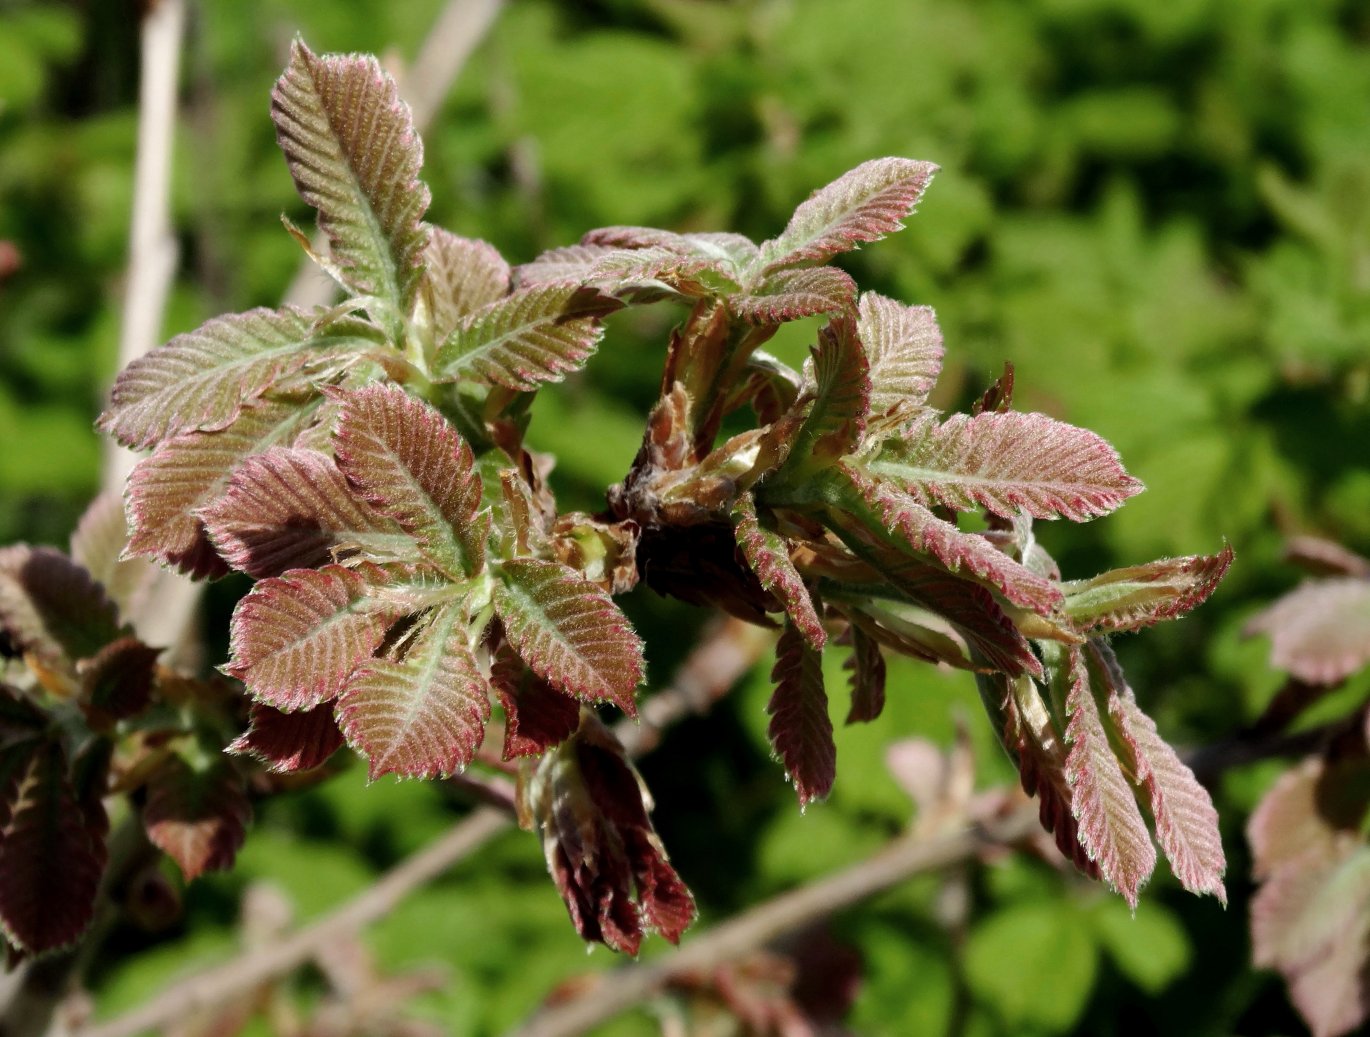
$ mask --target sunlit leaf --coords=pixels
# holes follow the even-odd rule
[[[128,530],[121,493],[105,491],[96,496],[81,517],[70,539],[69,554],[73,561],[87,570],[95,581],[99,583],[120,610],[127,615],[139,589],[149,577],[149,568],[138,559],[122,557],[128,542]]]
[[[940,372],[944,351],[942,335],[933,310],[925,306],[909,306],[873,292],[862,293],[859,303],[857,331],[869,363],[869,376],[871,383],[870,413],[873,417],[886,414],[897,405],[916,409],[924,406]]]
[[[693,298],[702,298],[734,292],[739,287],[727,266],[726,258],[690,251],[680,251],[663,247],[649,247],[638,249],[617,249],[598,258],[586,278],[607,294],[645,301],[664,293]]]
[[[552,249],[544,252],[530,262],[515,267],[513,273],[514,285],[520,289],[542,284],[574,282],[581,283],[590,277],[590,272],[602,257],[618,250],[616,246],[576,244]]]
[[[187,882],[206,872],[230,868],[243,841],[252,810],[241,775],[222,758],[202,768],[193,768],[179,757],[172,757],[148,779],[142,819],[149,840],[177,863]]]
[[[791,621],[811,647],[820,651],[828,639],[813,600],[798,571],[790,560],[786,540],[781,534],[762,525],[753,499],[750,494],[743,494],[736,501],[732,515],[740,548],[746,561],[764,588],[777,598]]]
[[[425,281],[429,290],[432,309],[431,319],[435,337],[441,339],[452,333],[465,315],[492,303],[508,294],[513,274],[508,264],[493,246],[483,241],[461,237],[438,227],[432,227],[428,244],[423,257]]]
[[[849,275],[835,267],[823,266],[809,269],[777,271],[746,293],[733,296],[728,300],[729,309],[739,318],[752,324],[778,324],[826,313],[850,309],[856,297],[856,284]]]
[[[274,773],[292,773],[310,770],[322,766],[344,743],[344,738],[334,718],[334,704],[328,701],[309,709],[285,712],[263,702],[254,702],[251,708],[249,729],[231,743],[225,750],[230,753],[250,755],[261,761]]]
[[[1249,621],[1245,629],[1248,634],[1266,634],[1272,639],[1271,666],[1289,671],[1296,678],[1311,684],[1335,684],[1370,662],[1370,581],[1348,576],[1308,582],[1282,597]]]
[[[315,55],[298,38],[292,45],[290,63],[272,92],[272,114],[279,142],[300,196],[318,211],[318,223],[330,240],[332,258],[358,293],[390,299],[403,313],[410,309],[420,276],[420,265],[428,237],[422,218],[429,202],[429,191],[419,178],[423,152],[408,106],[403,103],[393,82],[374,57],[357,55]]]
[[[817,347],[813,350],[811,367],[806,370],[806,382],[811,382],[815,399],[791,455],[792,463],[803,464],[806,458],[815,458],[830,461],[851,452],[859,445],[865,433],[871,386],[868,363],[850,315],[842,315],[832,319],[819,331]]]
[[[1180,616],[1201,604],[1212,594],[1230,566],[1234,554],[1229,544],[1219,554],[1158,560],[1147,564],[1109,571],[1091,579],[1064,584],[1065,610],[1073,625],[1082,632],[1114,632],[1135,630]]]
[[[812,801],[826,797],[836,777],[836,751],[821,667],[821,653],[809,645],[801,632],[792,624],[787,624],[777,644],[775,665],[770,678],[777,684],[766,709],[771,717],[767,734],[794,786],[802,808]]]

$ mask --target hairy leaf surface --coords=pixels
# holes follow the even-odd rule
[[[777,685],[766,709],[771,717],[767,734],[794,786],[802,808],[812,801],[826,797],[836,777],[836,750],[821,667],[821,653],[812,647],[794,624],[788,622],[777,644],[775,665],[770,677]]]
[[[743,493],[735,503],[732,514],[739,545],[747,564],[756,575],[762,586],[779,600],[790,621],[814,650],[821,650],[827,641],[827,636],[811,595],[790,558],[787,543],[783,536],[761,524],[754,500],[750,493]]]
[[[566,565],[527,557],[503,562],[500,582],[495,591],[495,607],[504,625],[508,641],[528,666],[554,687],[585,702],[610,701],[631,716],[637,715],[633,694],[643,677],[643,645],[628,621],[606,593]]]
[[[193,768],[179,757],[172,757],[149,778],[142,817],[149,840],[177,863],[187,882],[208,871],[223,870],[231,867],[243,842],[252,811],[242,778],[235,769],[221,758],[202,769]]]
[[[1247,634],[1267,634],[1272,641],[1271,664],[1310,684],[1336,684],[1370,661],[1370,580],[1341,577],[1306,583],[1285,595],[1252,619],[1245,628]]]
[[[294,773],[314,769],[324,764],[345,742],[334,716],[333,702],[325,702],[309,709],[285,712],[263,702],[254,702],[251,707],[249,728],[226,748],[227,752],[252,756],[264,763],[269,770],[278,773]]]
[[[832,318],[819,332],[817,347],[813,350],[811,366],[806,369],[806,382],[811,382],[815,399],[791,453],[792,463],[808,458],[830,461],[851,452],[859,445],[865,433],[871,386],[868,363],[855,329],[855,323],[848,314]]]
[[[898,158],[886,158],[867,161],[816,192],[798,207],[781,235],[761,245],[761,261],[765,273],[787,267],[818,264],[837,254],[879,239],[902,228],[902,221],[910,215],[938,167],[930,163]]]
[[[508,294],[512,278],[511,268],[495,247],[481,240],[464,238],[438,227],[431,227],[429,241],[423,257],[432,310],[431,318],[435,338],[442,340],[456,329],[462,317],[494,302]]]
[[[779,324],[821,314],[850,309],[856,297],[856,286],[850,275],[834,267],[823,266],[815,268],[777,271],[748,292],[731,297],[728,301],[729,309],[739,318],[753,324]]]
[[[870,412],[873,417],[887,414],[897,405],[916,409],[924,407],[940,372],[944,351],[943,338],[933,310],[926,306],[909,306],[873,292],[861,294],[858,310],[857,331],[869,362],[871,386]]]
[[[406,312],[412,307],[428,233],[422,219],[429,202],[429,191],[419,178],[423,151],[409,112],[393,82],[374,57],[354,55],[314,55],[298,38],[292,45],[290,63],[272,92],[272,117],[276,125],[276,135],[301,198],[318,211],[318,223],[329,239],[333,258],[358,294],[381,296]]]
[[[491,684],[505,712],[505,728],[503,758],[509,760],[524,756],[537,756],[569,737],[578,727],[581,707],[577,701],[553,687],[530,670],[508,645],[504,643],[497,653],[491,668]]]
[[[599,260],[610,253],[618,250],[617,246],[607,245],[576,244],[547,250],[528,263],[514,267],[513,282],[516,288],[523,289],[533,286],[554,283],[583,282],[589,278],[591,271]]]
[[[1227,571],[1233,558],[1232,548],[1226,544],[1221,552],[1212,556],[1192,556],[1154,561],[1150,563],[1106,572],[1089,580],[1077,581],[1065,585],[1065,611],[1076,628],[1083,632],[1111,632],[1132,631],[1180,616],[1201,604],[1211,595]]]
[[[874,475],[893,480],[925,504],[940,504],[960,511],[980,506],[1007,518],[1024,511],[1036,518],[1066,517],[1079,522],[1108,513],[1143,487],[1124,471],[1113,448],[1096,434],[1035,413],[986,412],[973,417],[957,413],[939,425],[931,414],[915,422],[902,439],[889,440],[868,466]]]

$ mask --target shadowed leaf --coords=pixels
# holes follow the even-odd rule
[[[690,251],[679,251],[663,247],[648,247],[640,249],[617,249],[603,255],[595,262],[586,279],[608,294],[646,301],[656,296],[673,294],[693,298],[702,298],[734,292],[739,288],[725,257]]]
[[[1144,565],[1110,571],[1088,580],[1065,584],[1065,610],[1073,626],[1082,632],[1111,632],[1132,631],[1180,616],[1201,604],[1212,594],[1230,566],[1234,555],[1229,544],[1219,554],[1158,560]]]
[[[251,708],[249,729],[231,743],[225,750],[230,753],[250,755],[261,761],[272,771],[278,773],[292,773],[310,770],[323,765],[344,743],[343,736],[334,718],[333,702],[326,702],[307,710],[284,712],[263,702],[254,702]]]
[[[795,787],[802,808],[810,802],[827,796],[836,777],[836,751],[821,667],[821,653],[812,648],[793,624],[787,624],[777,644],[776,662],[770,678],[777,684],[766,709],[772,717],[768,726],[768,736]]]
[[[739,546],[748,566],[756,575],[762,586],[776,597],[792,623],[813,649],[821,650],[827,641],[827,636],[811,595],[790,558],[786,540],[780,533],[761,525],[754,500],[750,493],[744,493],[736,501],[732,514]]]
[[[886,664],[878,642],[869,636],[860,627],[852,626],[851,631],[852,649],[842,668],[850,671],[851,703],[845,723],[870,722],[878,718],[884,708],[886,680]]]
[[[19,650],[34,655],[46,668],[72,675],[77,661],[91,656],[122,634],[115,607],[88,572],[57,549],[19,544],[0,549],[0,629]]]
[[[432,325],[435,338],[440,340],[454,332],[462,317],[504,297],[510,290],[512,272],[508,264],[493,246],[483,241],[461,237],[438,227],[432,227],[428,244],[424,254],[425,279],[431,293]]]
[[[230,868],[243,841],[252,812],[241,777],[234,768],[221,759],[202,769],[194,769],[179,757],[172,757],[148,779],[142,817],[149,840],[178,864],[186,881],[192,880],[205,872]]]
[[[121,557],[128,543],[128,530],[121,493],[105,491],[97,496],[86,509],[70,539],[69,554],[73,561],[87,570],[95,581],[101,585],[123,615],[128,615],[139,591],[150,578],[148,567],[138,559]]]
[[[412,305],[428,235],[422,220],[430,194],[419,178],[423,152],[409,109],[400,99],[395,84],[373,57],[354,55],[314,55],[298,38],[292,45],[290,63],[272,91],[272,114],[278,140],[301,198],[318,211],[318,223],[329,238],[332,256],[358,294],[380,295],[407,313]]]
[[[529,669],[507,644],[502,644],[492,665],[491,684],[505,712],[506,716],[503,759],[508,760],[523,756],[537,756],[569,737],[579,724],[580,707],[578,703],[540,678]]]
[[[1282,597],[1249,621],[1245,629],[1246,634],[1266,634],[1272,639],[1271,666],[1286,670],[1298,679],[1311,684],[1336,684],[1370,661],[1370,581],[1347,576],[1305,583]]]
[[[940,372],[944,351],[942,335],[932,308],[924,306],[909,306],[873,292],[865,292],[859,300],[857,331],[869,363],[871,384],[870,413],[873,417],[886,415],[897,405],[916,409],[924,406]]]
[[[107,730],[118,721],[138,714],[150,703],[152,693],[155,663],[162,650],[145,645],[135,637],[124,637],[110,643],[78,667],[81,683],[80,703],[90,725],[97,730]]]
[[[835,267],[824,266],[815,268],[779,271],[769,276],[749,292],[729,297],[728,307],[738,318],[753,324],[778,324],[851,308],[856,296],[856,284],[849,275]]]
[[[894,481],[926,505],[939,504],[961,511],[981,506],[998,515],[1011,518],[1022,510],[1036,518],[1066,517],[1080,522],[1113,510],[1143,487],[1123,470],[1114,449],[1094,433],[1033,413],[985,413],[973,417],[955,413],[939,426],[931,415],[917,421],[902,439],[889,440],[867,466],[874,475]]]

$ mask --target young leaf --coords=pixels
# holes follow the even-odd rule
[[[1107,572],[1088,580],[1065,584],[1065,611],[1075,628],[1084,633],[1134,631],[1182,615],[1206,601],[1227,571],[1233,558],[1232,546],[1226,545],[1218,555],[1163,559],[1146,564]]]
[[[421,554],[453,578],[474,574],[483,567],[489,521],[474,521],[481,502],[481,483],[470,447],[438,411],[395,387],[378,384],[341,396],[341,410],[335,434],[336,463],[352,488],[375,508],[397,522],[415,541]]]
[[[830,320],[819,332],[817,347],[813,351],[812,367],[806,370],[806,381],[812,379],[815,400],[791,453],[792,463],[804,464],[810,458],[830,461],[849,453],[859,445],[865,433],[871,386],[868,363],[850,315],[841,315]]]
[[[609,295],[629,297],[646,301],[659,296],[672,294],[692,298],[702,298],[734,292],[739,286],[725,267],[726,261],[720,257],[660,247],[613,250],[600,258],[589,272],[587,279]]]
[[[173,756],[149,777],[141,818],[149,840],[177,863],[186,881],[192,880],[205,872],[230,868],[243,841],[252,812],[242,777],[222,758],[201,769],[193,768],[179,757]]]
[[[917,409],[924,407],[939,374],[944,353],[943,338],[932,308],[924,306],[909,306],[873,292],[865,292],[859,300],[857,332],[869,362],[871,386],[870,412],[873,417],[888,414],[896,405]]]
[[[539,756],[571,735],[579,724],[580,706],[576,701],[554,688],[531,671],[506,643],[497,652],[491,668],[491,684],[505,712],[505,729],[503,759],[510,760],[523,756]]]
[[[354,493],[332,459],[318,451],[273,447],[245,459],[234,472],[224,495],[200,510],[200,516],[220,555],[234,568],[261,580],[293,569],[316,567],[360,551],[369,559],[381,561],[417,561],[420,553],[413,539],[390,517],[381,513]]]
[[[34,955],[74,944],[92,920],[104,859],[103,831],[92,831],[67,774],[67,762],[60,746],[55,741],[34,745],[8,788],[0,837],[0,923],[6,939],[17,949]]]
[[[19,650],[32,655],[49,669],[73,674],[76,661],[92,656],[122,633],[114,606],[88,572],[56,549],[21,544],[0,548],[0,629]]]
[[[1068,681],[1066,742],[1069,748],[1064,770],[1071,786],[1072,809],[1079,826],[1079,839],[1105,879],[1124,896],[1130,906],[1136,907],[1139,892],[1157,863],[1155,850],[1131,787],[1114,754],[1095,697],[1082,651],[1073,647],[1069,651],[1069,668],[1055,675],[1054,679]]]
[[[98,423],[126,446],[143,449],[188,431],[218,431],[228,427],[267,390],[287,389],[291,376],[307,364],[330,360],[376,345],[364,338],[318,332],[313,328],[317,314],[294,308],[275,310],[262,308],[212,319],[195,331],[180,335],[131,363],[116,378],[109,406]]]
[[[1279,599],[1248,622],[1244,633],[1269,635],[1272,644],[1271,664],[1310,684],[1336,684],[1370,661],[1370,580],[1346,577],[1307,582]]]
[[[643,675],[643,645],[627,620],[606,593],[564,564],[528,558],[507,560],[500,568],[501,582],[495,589],[495,608],[504,625],[507,639],[528,666],[554,687],[585,702],[610,701],[631,716],[637,715],[633,694]]]
[[[237,605],[230,626],[231,661],[223,670],[243,681],[255,698],[285,711],[308,709],[337,697],[354,670],[372,656],[401,612],[395,605],[377,600],[369,579],[384,580],[383,573],[371,566],[360,572],[333,564],[317,570],[303,569],[261,581]]]
[[[95,497],[82,515],[70,539],[69,554],[73,561],[88,571],[92,578],[103,587],[120,612],[126,616],[132,611],[139,593],[152,578],[149,567],[137,559],[122,557],[128,542],[128,529],[121,492],[105,491]]]
[[[332,258],[357,294],[380,296],[404,313],[411,311],[428,234],[422,219],[431,196],[419,177],[423,147],[395,84],[372,56],[313,54],[299,38],[292,44],[290,63],[272,91],[272,115],[278,139],[301,199],[318,210],[318,223],[330,240]]]
[[[888,440],[868,466],[872,474],[895,481],[924,504],[940,504],[956,510],[971,510],[980,505],[998,516],[1012,517],[1022,510],[1036,518],[1066,517],[1078,521],[1108,513],[1143,487],[1123,470],[1114,449],[1096,434],[1035,413],[954,414],[939,426],[930,414],[914,423],[903,438]]]
[[[567,372],[579,369],[596,348],[603,331],[599,318],[622,305],[577,282],[554,281],[527,286],[464,317],[454,332],[437,349],[433,380],[443,382],[473,379],[520,391],[534,390],[540,383],[560,381]]]
[[[861,627],[854,625],[850,628],[852,651],[842,667],[850,671],[851,703],[845,723],[870,722],[878,718],[884,707],[886,679],[886,664],[878,642],[863,631]]]
[[[431,319],[435,338],[441,340],[453,332],[463,317],[504,297],[510,290],[512,272],[508,264],[493,246],[483,241],[461,237],[438,227],[432,227],[423,260],[425,280],[429,289],[432,312]]]
[[[760,260],[764,274],[786,267],[819,264],[839,253],[879,239],[902,228],[902,221],[911,214],[937,168],[934,164],[899,158],[869,160],[820,189],[798,207],[781,236],[762,244]]]
[[[1286,560],[1298,565],[1312,576],[1349,576],[1370,578],[1370,560],[1336,542],[1313,536],[1304,535],[1291,538],[1285,545],[1284,556]]]
[[[600,259],[612,252],[618,251],[617,246],[577,244],[547,250],[530,262],[516,267],[513,272],[513,283],[518,290],[538,285],[573,282],[582,283],[588,279],[591,271]]]
[[[469,764],[481,742],[490,711],[488,686],[469,648],[465,602],[453,602],[439,608],[423,620],[400,662],[381,658],[364,664],[349,680],[337,703],[337,719],[350,745],[368,758],[370,780],[391,772],[402,777],[433,778],[458,773]]]
[[[756,575],[762,586],[779,600],[790,621],[813,649],[821,651],[828,638],[809,591],[790,558],[786,541],[782,535],[762,525],[759,519],[755,502],[750,493],[744,493],[736,501],[732,514],[740,549],[749,567]]]
[[[91,727],[96,730],[108,730],[118,721],[135,715],[143,710],[151,701],[155,664],[161,650],[147,646],[135,637],[123,637],[108,644],[88,660],[77,666],[81,681],[80,704]]]
[[[1211,893],[1226,905],[1226,894],[1222,878],[1227,866],[1218,828],[1218,816],[1209,795],[1172,748],[1160,737],[1154,722],[1140,710],[1108,643],[1094,638],[1084,648],[1090,680],[1105,690],[1109,715],[1123,742],[1124,762],[1135,783],[1140,786],[1154,821],[1157,839],[1182,886],[1194,894]]]
[[[311,770],[324,764],[344,743],[344,738],[334,718],[334,705],[329,701],[309,709],[286,713],[263,702],[254,702],[251,708],[249,729],[231,743],[225,751],[235,754],[251,755],[266,764],[267,768],[276,773],[293,773]]]
[[[221,495],[234,469],[245,458],[274,445],[289,442],[317,409],[317,403],[303,407],[295,402],[264,400],[245,410],[230,427],[215,433],[189,432],[168,441],[134,468],[128,484],[129,554],[159,560],[197,578],[218,578],[230,570],[213,548],[198,512]]]
[[[728,300],[729,309],[740,319],[753,324],[779,324],[817,315],[850,309],[856,297],[856,284],[849,275],[835,267],[823,266],[818,268],[777,271],[747,293],[732,296]]]
[[[796,626],[788,622],[777,643],[775,667],[770,677],[777,685],[766,709],[772,718],[768,726],[768,736],[794,785],[802,809],[810,802],[828,796],[836,775],[836,751],[821,667],[821,653],[810,646]]]

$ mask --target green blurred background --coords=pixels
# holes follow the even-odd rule
[[[1281,680],[1264,668],[1265,646],[1240,640],[1242,621],[1297,578],[1278,558],[1286,535],[1313,531],[1370,550],[1370,4],[1346,0],[521,0],[508,4],[451,93],[425,145],[434,222],[494,243],[515,263],[607,223],[773,235],[807,193],[867,158],[889,154],[934,160],[943,167],[907,231],[841,261],[865,287],[937,308],[949,350],[938,401],[961,406],[1013,360],[1019,404],[1100,431],[1150,489],[1116,515],[1084,527],[1044,524],[1039,534],[1071,575],[1234,544],[1238,562],[1213,601],[1189,619],[1118,642],[1141,701],[1178,745],[1211,743],[1258,713]],[[99,481],[100,445],[90,425],[113,372],[127,243],[137,98],[137,6],[127,2],[0,2],[0,243],[0,367],[0,539],[62,543]],[[1186,897],[1167,875],[1154,881],[1134,919],[1117,899],[1024,859],[969,874],[969,919],[948,928],[942,880],[924,879],[839,918],[833,930],[865,958],[866,977],[848,1025],[860,1034],[1267,1034],[1302,1032],[1277,978],[1248,968],[1246,814],[1278,765],[1229,772],[1217,790],[1230,863],[1231,908]],[[182,260],[164,331],[168,337],[222,311],[277,304],[299,258],[277,215],[307,220],[275,148],[267,97],[297,30],[317,50],[365,50],[412,59],[441,5],[437,0],[244,0],[191,4],[172,202]],[[911,807],[883,768],[882,747],[899,736],[949,741],[958,711],[968,717],[986,782],[1010,778],[968,680],[896,664],[888,713],[874,727],[839,731],[839,781],[832,799],[801,816],[764,743],[764,670],[708,720],[684,724],[644,765],[665,843],[710,920],[870,852],[906,821]],[[237,870],[188,890],[185,924],[156,938],[120,931],[92,976],[101,1013],[131,1006],[188,964],[228,953],[238,892],[257,877],[283,885],[306,917],[331,905],[457,817],[450,797],[432,786],[365,783],[355,767],[323,788],[265,806]],[[372,944],[386,967],[441,960],[450,981],[419,1006],[455,1034],[499,1033],[567,975],[614,963],[604,951],[585,958],[530,837],[512,835],[410,901],[374,931]],[[589,371],[538,400],[532,442],[560,456],[556,485],[564,506],[596,508],[631,460],[659,375],[663,337],[681,312],[661,305],[617,318]],[[636,594],[627,603],[652,643],[652,675],[664,680],[701,617]],[[814,329],[798,326],[776,348],[798,359]],[[654,1033],[645,1014],[603,1032]]]

